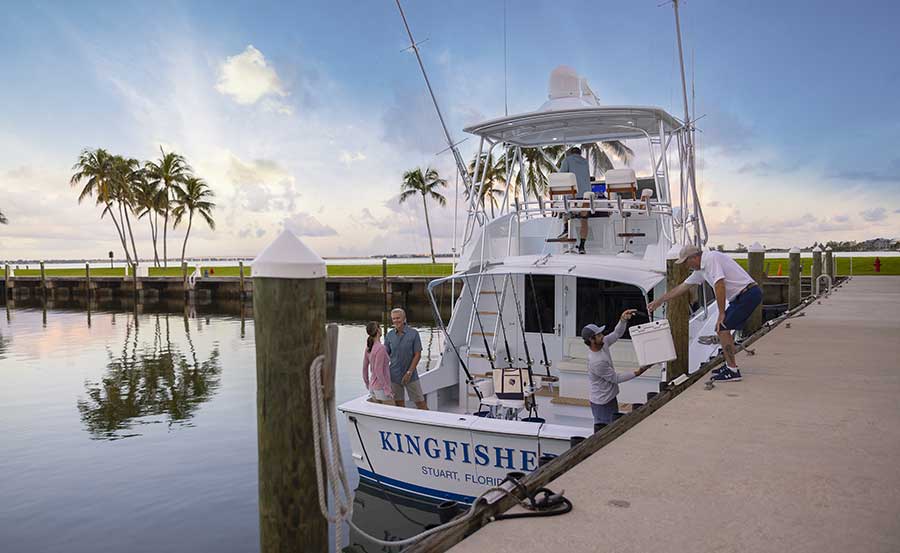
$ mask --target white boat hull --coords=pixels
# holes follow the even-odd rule
[[[487,489],[500,483],[510,471],[528,472],[535,469],[542,454],[560,454],[568,449],[570,436],[589,436],[591,429],[540,423],[491,419],[468,415],[407,409],[371,403],[363,397],[343,404],[339,408],[347,417],[353,458],[361,477],[391,490],[440,501],[452,500],[468,504]]]

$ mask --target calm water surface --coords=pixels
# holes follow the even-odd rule
[[[44,311],[38,307],[12,307],[0,316],[0,552],[133,552],[258,551],[255,348],[252,319],[209,313],[162,313],[52,308]],[[381,538],[405,537],[438,520],[427,506],[361,488],[355,500],[356,522]],[[337,392],[339,403],[363,393],[360,364],[365,334],[362,322],[340,322]],[[435,331],[419,323],[424,347],[438,351]],[[353,534],[349,539],[362,551],[383,551]],[[358,478],[354,467],[347,466],[354,487]],[[345,460],[349,460],[349,444],[343,431]]]

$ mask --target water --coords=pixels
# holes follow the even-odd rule
[[[44,311],[37,305],[0,311],[0,507],[0,549],[5,552],[171,552],[219,551],[250,552],[258,550],[255,348],[252,320],[232,313],[162,313],[54,308]],[[379,537],[406,537],[438,519],[428,506],[362,489],[356,494],[356,522]],[[343,321],[340,329],[336,390],[339,403],[362,394],[361,357],[365,334],[362,322]],[[424,347],[438,351],[434,328],[419,323]],[[382,551],[353,534],[349,540],[368,551]],[[358,479],[354,466],[347,464],[355,488]],[[345,460],[349,460],[347,433],[343,432]]]

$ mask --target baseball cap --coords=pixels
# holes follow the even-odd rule
[[[688,244],[683,247],[680,251],[679,256],[675,263],[680,264],[684,263],[686,259],[694,255],[701,253],[701,249],[694,245]]]
[[[594,336],[603,332],[605,325],[599,326],[593,324],[589,324],[582,328],[581,335],[583,340],[587,341],[594,337]]]

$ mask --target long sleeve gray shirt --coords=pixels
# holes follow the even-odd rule
[[[631,372],[615,372],[609,348],[613,344],[623,335],[627,327],[626,322],[621,319],[613,331],[604,337],[603,345],[600,351],[589,351],[587,359],[588,367],[588,374],[590,385],[590,402],[601,405],[607,403],[616,397],[619,392],[618,384],[635,378],[635,374]]]

